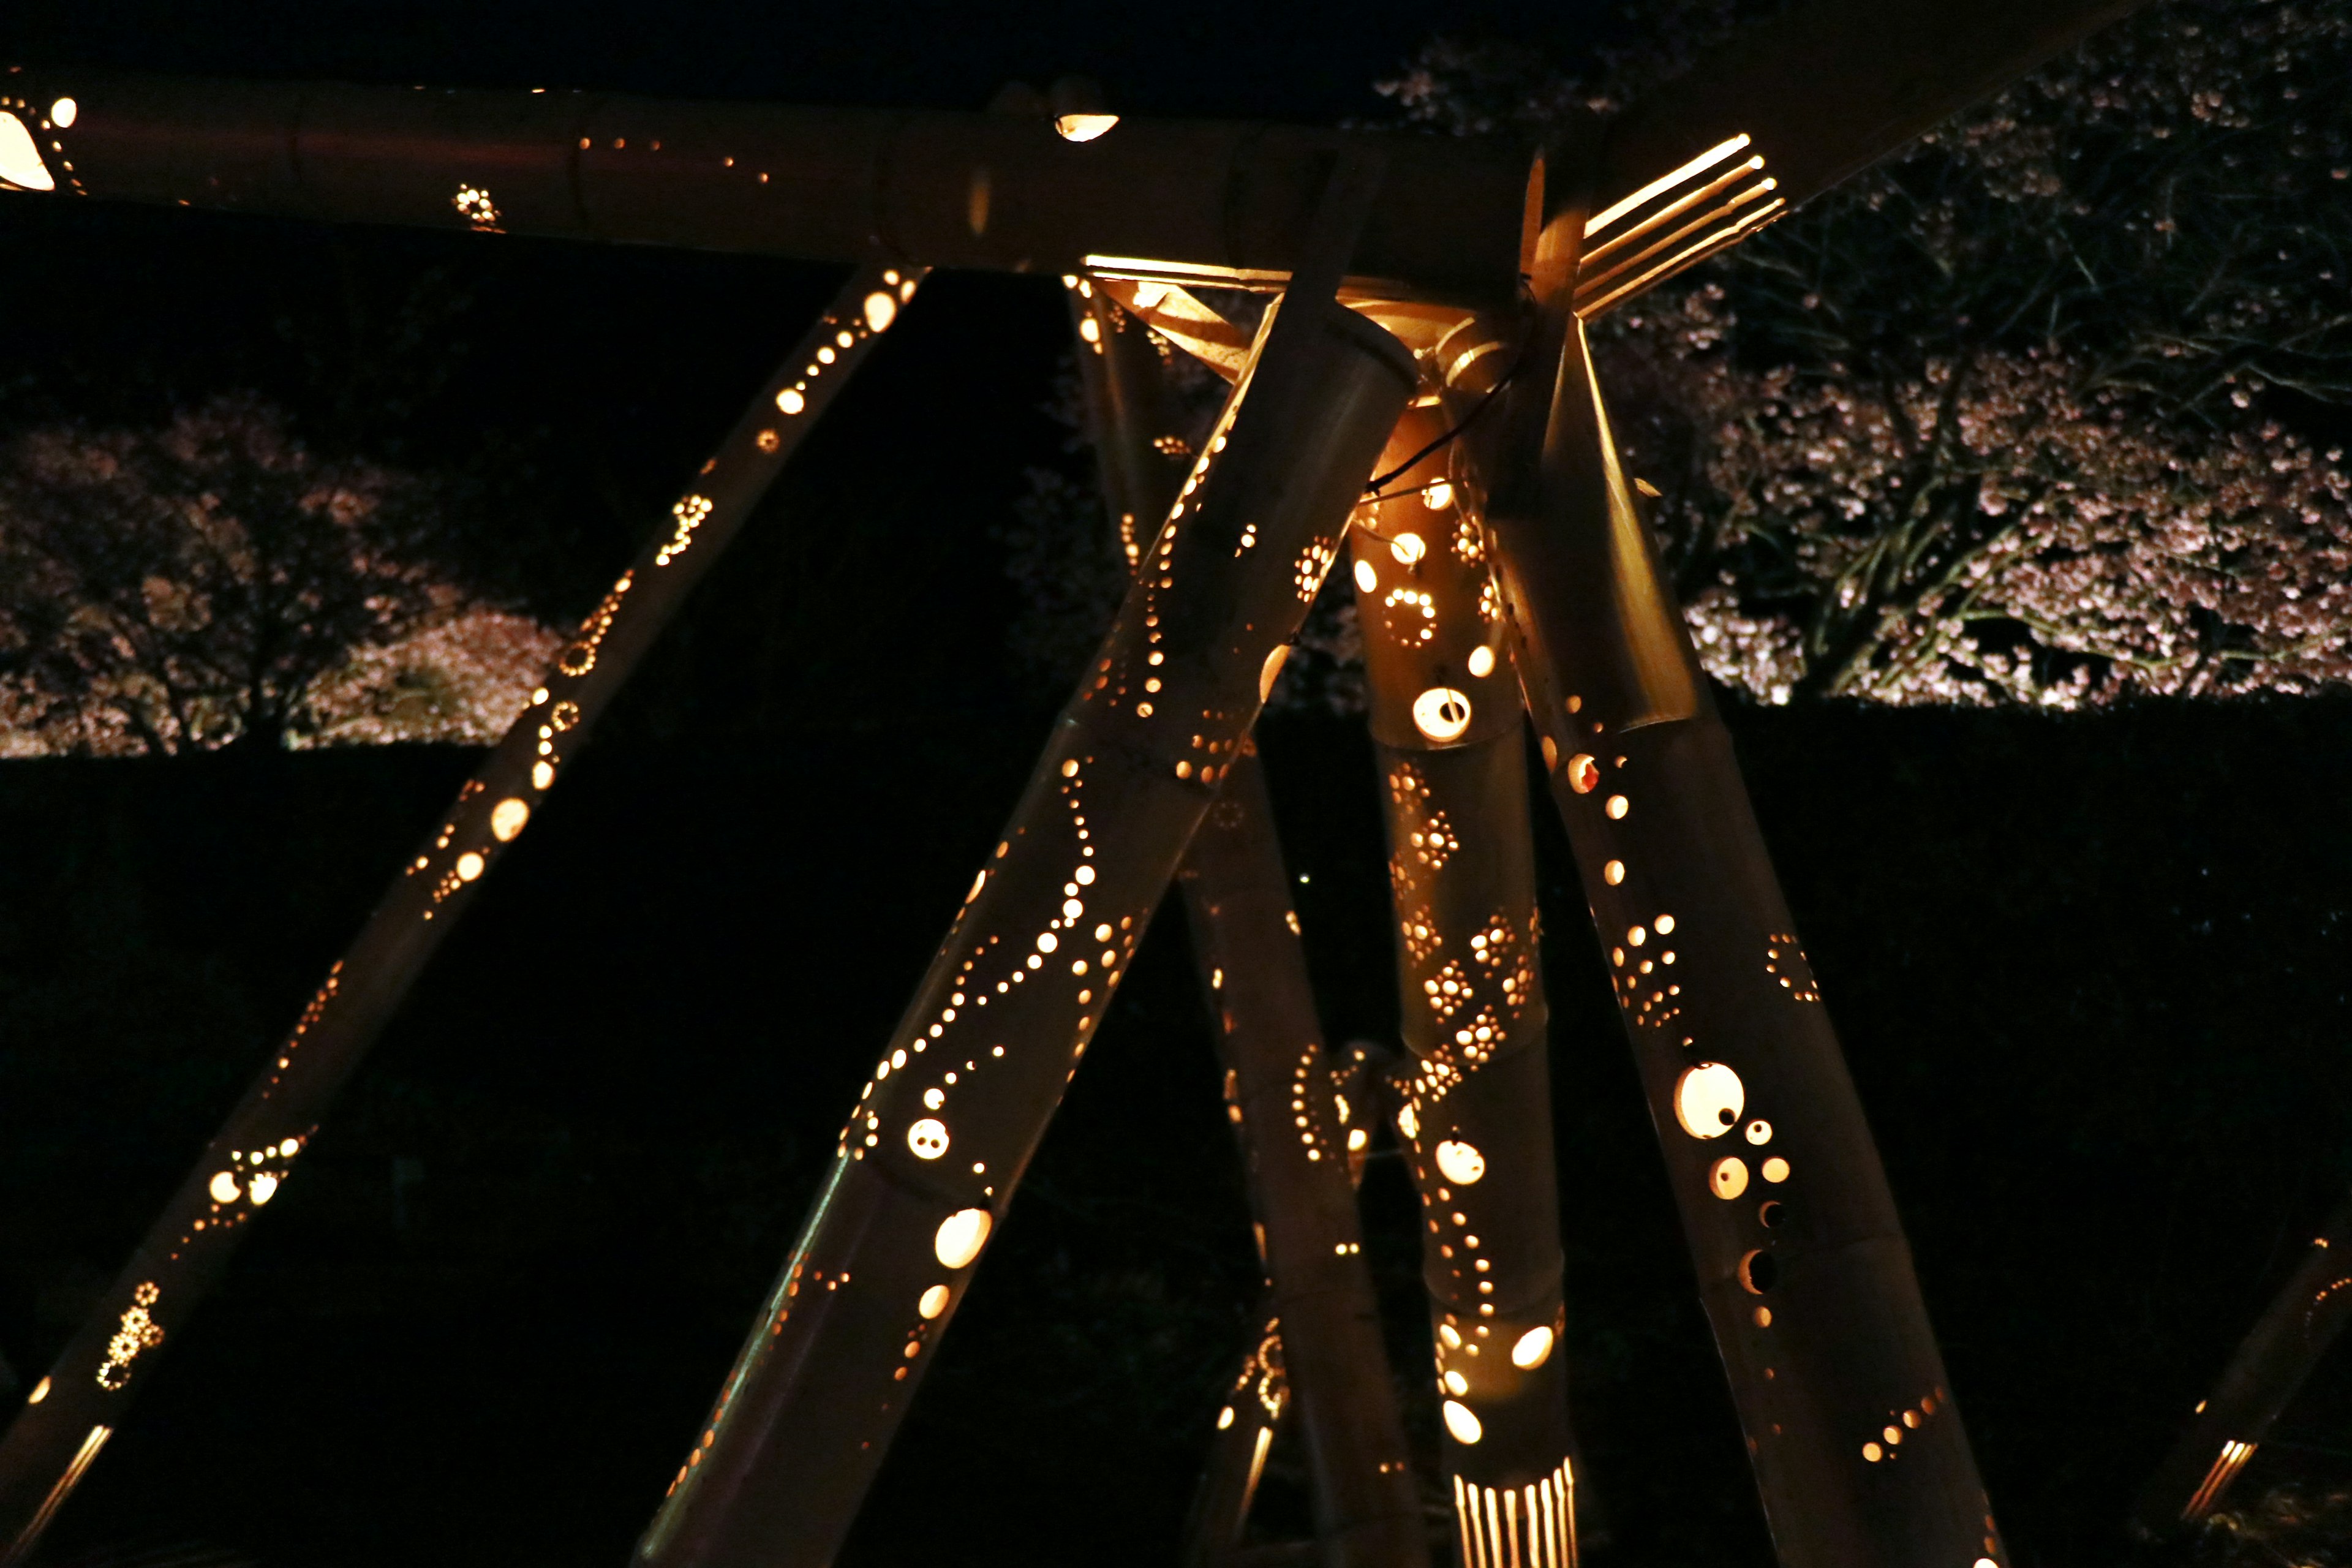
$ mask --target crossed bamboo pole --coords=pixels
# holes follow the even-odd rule
[[[158,1353],[222,1279],[247,1228],[289,1178],[328,1110],[455,925],[592,734],[598,719],[750,517],[792,454],[915,296],[923,268],[859,268],[769,379],[639,552],[557,657],[523,710],[421,844],[199,1157],[110,1287],[36,1386],[0,1445],[0,1564],[24,1561],[119,1426]]]
[[[1355,1203],[1352,1156],[1319,1027],[1270,805],[1252,742],[1244,739],[1177,873],[1205,1005],[1214,1023],[1228,1104],[1239,1137],[1268,1292],[1234,1400],[1226,1403],[1194,1527],[1193,1555],[1209,1560],[1237,1544],[1276,1428],[1294,1407],[1305,1437],[1320,1552],[1331,1568],[1415,1568],[1428,1558],[1417,1493],[1391,1385]],[[1146,331],[1086,279],[1066,279],[1078,331],[1077,358],[1108,512],[1132,563],[1142,564],[1136,518],[1166,516],[1182,489],[1187,447],[1158,349]],[[1260,698],[1269,695],[1279,656],[1261,671]]]

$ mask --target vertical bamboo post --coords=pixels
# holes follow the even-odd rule
[[[1295,1400],[1306,1437],[1319,1546],[1328,1568],[1411,1568],[1428,1560],[1417,1499],[1361,1243],[1345,1127],[1341,1127],[1269,802],[1250,741],[1244,741],[1178,873],[1205,1004],[1215,1025],[1228,1105],[1236,1124],[1270,1292],[1242,1385],[1282,1379],[1280,1398],[1221,1408],[1219,1430],[1195,1524],[1194,1550],[1206,1553],[1236,1542],[1281,1414]],[[1079,335],[1078,357],[1107,500],[1131,562],[1137,558],[1135,518],[1162,514],[1181,487],[1183,445],[1158,353],[1145,330],[1085,279],[1067,280]]]
[[[2202,1520],[2222,1502],[2231,1484],[2322,1356],[2352,1320],[2352,1200],[2329,1215],[2284,1286],[2233,1355],[2210,1394],[2197,1405],[2192,1420],[2136,1500],[2131,1521],[2135,1534],[2152,1537]]]
[[[1550,209],[1530,268],[1541,312],[1528,372],[1523,372],[1488,513],[1507,602],[1522,643],[1521,679],[1664,1152],[1709,1319],[1731,1383],[1779,1560],[1792,1568],[1998,1568],[2006,1559],[1920,1294],[1880,1160],[1685,629],[1617,461],[1580,323],[1566,307],[1583,212],[1570,199]]]
[[[1186,847],[1258,712],[1262,672],[1303,616],[1337,552],[1349,507],[1411,386],[1410,355],[1387,333],[1336,303],[1339,277],[1378,184],[1377,171],[1352,157],[1338,161],[1322,199],[1317,242],[1271,321],[1100,650],[1058,723],[1027,789],[863,1091],[842,1135],[833,1172],[672,1489],[636,1550],[642,1563],[719,1568],[813,1568],[832,1561],[975,1266]]]
[[[1422,1204],[1424,1281],[1430,1297],[1444,1443],[1464,1565],[1517,1563],[1571,1568],[1577,1558],[1573,1473],[1566,1404],[1562,1271],[1525,743],[1507,631],[1477,510],[1448,468],[1443,414],[1426,403],[1401,421],[1383,462],[1386,496],[1364,507],[1352,531],[1353,569],[1390,845],[1402,1033],[1413,1063],[1392,1076],[1402,1100],[1396,1120]]]
[[[526,826],[614,695],[748,518],[801,439],[916,293],[923,270],[866,267],[856,272],[753,401],[646,545],[563,649],[531,700],[409,861],[150,1229],[101,1302],[68,1342],[0,1443],[0,1563],[22,1562],[119,1426],[149,1363],[221,1278],[247,1225],[277,1194],[328,1109],[509,846]]]

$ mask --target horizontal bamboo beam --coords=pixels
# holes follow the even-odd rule
[[[1410,280],[1417,289],[1506,300],[1516,287],[1530,158],[1509,141],[1383,136],[1245,122],[1118,120],[1085,142],[1067,140],[1051,120],[997,114],[669,100],[567,90],[459,89],[216,79],[19,66],[0,78],[0,107],[26,124],[57,193],[331,221],[394,224],[763,254],[815,261],[906,263],[1051,275],[1078,272],[1094,260],[1160,264],[1171,279],[1277,282],[1294,268],[1328,161],[1342,146],[1378,152],[1389,171],[1350,277]]]

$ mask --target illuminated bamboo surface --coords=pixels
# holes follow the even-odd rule
[[[2274,1422],[2352,1317],[2352,1200],[2335,1210],[2305,1251],[2293,1274],[2237,1350],[2207,1399],[2200,1401],[2190,1424],[2136,1500],[2131,1524],[2137,1534],[2157,1535],[2201,1520],[2217,1508]]]
[[[915,295],[922,272],[872,267],[859,270],[800,341],[638,554],[563,649],[526,708],[407,863],[143,1238],[97,1309],[70,1339],[0,1443],[0,1538],[10,1542],[0,1563],[23,1560],[121,1422],[148,1365],[222,1276],[249,1222],[276,1196],[334,1097],[359,1065],[459,916],[587,740],[594,723],[700,579],[734,538],[802,438]]]
[[[1560,1568],[1577,1562],[1573,1468],[1567,1417],[1561,1250],[1522,714],[1485,533],[1470,497],[1448,478],[1450,451],[1441,445],[1389,482],[1351,530],[1354,578],[1389,840],[1402,1035],[1413,1065],[1392,1078],[1403,1100],[1395,1119],[1421,1201],[1424,1281],[1430,1299],[1446,1465],[1465,1568],[1509,1563]],[[1389,471],[1446,433],[1441,410],[1423,405],[1400,422],[1381,467]]]
[[[1262,673],[1305,614],[1338,551],[1349,509],[1412,384],[1410,355],[1386,333],[1335,302],[1339,270],[1377,180],[1358,163],[1341,160],[1322,205],[1320,250],[1273,316],[1108,635],[1062,716],[1001,842],[973,880],[963,908],[858,1099],[828,1182],[637,1555],[660,1565],[786,1568],[831,1563],[986,1243],[1260,705]]]
[[[1193,839],[1181,875],[1196,957],[1210,992],[1228,1094],[1237,1122],[1280,1335],[1281,1355],[1305,1443],[1325,1564],[1420,1564],[1429,1561],[1424,1527],[1385,1354],[1373,1286],[1364,1258],[1348,1146],[1262,776],[1247,742]]]
[[[2007,1562],[1923,1304],[1879,1157],[1766,852],[1732,753],[1618,465],[1578,323],[1555,308],[1549,424],[1535,423],[1541,458],[1505,471],[1488,514],[1507,602],[1523,643],[1521,678],[1664,1153],[1708,1316],[1730,1380],[1779,1558],[1790,1568],[1937,1568]]]
[[[1223,1409],[1196,1513],[1194,1543],[1202,1556],[1238,1542],[1274,1434],[1293,1401],[1303,1426],[1321,1559],[1332,1567],[1425,1564],[1426,1543],[1361,1241],[1352,1172],[1360,1168],[1324,1047],[1269,802],[1251,742],[1244,740],[1178,872],[1205,1006],[1215,1024],[1227,1103],[1241,1146],[1268,1290],[1259,1335]],[[1145,329],[1084,278],[1066,279],[1079,338],[1077,354],[1107,502],[1129,564],[1141,559],[1137,518],[1163,516],[1181,490],[1188,450],[1159,350]],[[1278,1397],[1264,1396],[1270,1376],[1283,1384]]]
[[[409,225],[757,253],[814,260],[1075,274],[1093,257],[1168,264],[1171,274],[1279,282],[1299,262],[1326,163],[1343,148],[1381,157],[1389,170],[1350,268],[1358,275],[1507,301],[1517,279],[1528,154],[1503,139],[1405,138],[1253,123],[1118,119],[1061,132],[1053,119],[999,114],[667,100],[567,90],[488,90],[225,80],[46,67],[0,76],[0,110],[27,121],[57,193],[335,221]]]

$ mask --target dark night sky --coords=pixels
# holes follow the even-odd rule
[[[1115,107],[1139,112],[1245,116],[1316,122],[1377,110],[1370,87],[1435,31],[1570,45],[1615,10],[1594,0],[1486,0],[1434,6],[1393,0],[1318,5],[1213,0],[1169,7],[1043,0],[1015,7],[931,0],[892,5],[561,4],[547,0],[360,5],[283,0],[248,5],[49,2],[10,6],[0,25],[0,47],[13,59],[101,63],[190,72],[324,76],[370,80],[598,88],[650,93],[858,104],[977,109],[1005,81],[1089,73],[1104,83]]]

